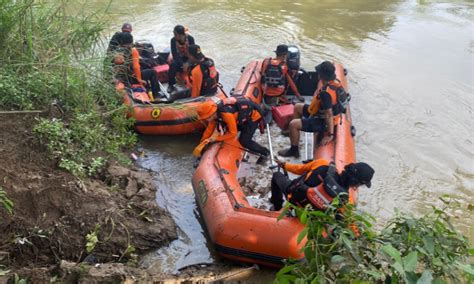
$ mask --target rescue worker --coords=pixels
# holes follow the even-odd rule
[[[123,32],[118,35],[119,47],[116,49],[114,57],[114,69],[115,78],[123,83],[128,87],[138,84],[143,86],[150,85],[152,93],[155,98],[159,96],[159,90],[158,79],[156,73],[153,69],[145,69],[141,70],[140,65],[140,58],[138,50],[132,46],[133,44],[133,36],[127,32]]]
[[[288,46],[283,44],[277,46],[277,49],[275,50],[276,56],[275,58],[268,58],[264,60],[262,69],[263,73],[262,79],[264,96],[264,103],[270,106],[277,104],[280,97],[286,93],[288,85],[296,96],[298,97],[300,101],[304,101],[300,94],[297,87],[289,73],[287,64]]]
[[[364,185],[370,188],[374,171],[372,167],[365,163],[351,163],[345,166],[341,174],[338,174],[335,166],[324,159],[320,159],[304,164],[292,164],[283,162],[276,160],[277,164],[287,171],[301,176],[291,180],[284,174],[280,172],[275,172],[272,177],[271,186],[272,195],[270,200],[274,206],[275,212],[282,208],[283,201],[283,196],[293,204],[303,207],[310,203],[315,210],[325,210],[335,197],[342,193],[340,196],[341,201],[346,202],[349,187],[356,187]]]
[[[205,57],[198,45],[190,45],[188,49],[189,60],[191,65],[188,72],[189,78],[191,85],[191,97],[194,98],[200,96],[206,96],[215,94],[217,91],[219,79],[219,74],[216,69],[213,60],[209,58]]]
[[[239,143],[245,148],[261,155],[256,163],[263,164],[269,156],[270,152],[267,148],[262,146],[256,142],[252,140],[254,134],[263,118],[263,114],[258,104],[244,98],[238,98],[232,97],[217,105],[213,102],[209,102],[201,105],[197,111],[199,119],[208,121],[208,125],[203,134],[201,140],[201,144],[204,140],[208,143],[219,141],[226,141],[235,139],[240,129]],[[212,136],[216,129],[221,132],[216,136]]]
[[[167,92],[169,93],[173,92],[176,81],[176,76],[178,72],[187,72],[187,62],[189,57],[188,54],[188,46],[195,44],[195,40],[191,35],[187,34],[184,26],[180,25],[176,25],[173,30],[174,36],[170,41],[171,51],[173,59],[172,63],[171,63],[168,75],[169,79]]]
[[[289,129],[291,148],[277,152],[280,156],[287,157],[293,156],[297,158],[300,156],[298,147],[300,135],[300,131],[318,133],[320,136],[325,134],[320,143],[322,145],[326,145],[334,139],[334,132],[336,124],[340,121],[341,113],[345,112],[345,105],[347,100],[347,96],[340,82],[336,78],[335,67],[330,61],[326,61],[316,66],[316,70],[323,85],[321,89],[314,95],[310,105],[299,103],[295,105],[294,113],[294,117],[289,124]]]
[[[112,37],[109,43],[107,50],[107,54],[109,55],[116,51],[120,44],[118,39],[119,35],[122,31],[123,34],[124,32],[131,33],[132,31],[132,25],[129,23],[125,23],[122,25],[121,32],[116,32]]]

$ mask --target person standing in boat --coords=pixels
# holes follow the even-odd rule
[[[336,78],[335,67],[331,62],[325,61],[316,67],[317,74],[323,85],[321,89],[314,95],[311,104],[296,103],[294,110],[294,117],[289,124],[289,131],[291,146],[289,149],[279,151],[278,154],[283,157],[289,157],[293,156],[299,159],[299,145],[300,131],[318,133],[324,136],[319,144],[326,145],[334,139],[335,127],[341,118],[341,114],[345,112],[348,96],[341,84]]]
[[[188,49],[190,45],[194,45],[195,41],[193,37],[186,33],[186,28],[181,25],[176,25],[173,31],[174,37],[170,41],[171,51],[173,59],[172,63],[171,63],[168,75],[169,79],[167,92],[169,93],[173,92],[176,81],[176,76],[178,72],[187,72],[188,64]]]
[[[288,46],[280,43],[275,51],[277,57],[273,58],[268,58],[264,60],[262,68],[262,80],[264,96],[264,104],[271,106],[276,105],[280,97],[285,94],[288,87],[288,85],[296,96],[304,101],[297,87],[289,73],[287,64]]]
[[[257,163],[263,164],[269,156],[270,152],[267,148],[262,146],[253,140],[253,136],[263,118],[263,113],[258,104],[244,98],[238,98],[232,97],[217,105],[213,102],[208,102],[200,106],[197,111],[199,119],[208,121],[208,125],[201,138],[201,143],[207,144],[210,143],[235,139],[240,129],[239,143],[245,148],[261,155]],[[219,133],[216,137],[213,135],[216,128]]]
[[[140,58],[138,50],[133,47],[133,37],[130,33],[124,32],[118,35],[119,46],[115,51],[113,63],[114,63],[114,74],[115,78],[123,83],[128,87],[138,84],[145,87],[146,85],[151,86],[153,97],[159,97],[159,90],[158,79],[156,73],[153,69],[145,69],[141,70],[140,65]]]
[[[319,159],[305,164],[291,164],[276,160],[278,166],[287,171],[300,176],[295,179],[290,180],[288,176],[280,172],[275,172],[272,177],[271,184],[271,190],[272,194],[270,200],[274,207],[275,211],[281,210],[283,203],[283,197],[295,205],[303,207],[310,203],[315,210],[325,210],[335,197],[339,195],[342,201],[346,203],[349,187],[356,187],[364,185],[370,188],[374,172],[373,168],[365,163],[351,163],[345,166],[341,174],[338,174],[334,164],[324,159]]]
[[[194,98],[200,96],[207,96],[215,94],[217,91],[219,80],[219,74],[212,59],[205,57],[198,45],[190,45],[188,49],[188,53],[189,59],[191,66],[188,73],[191,86],[191,97]]]

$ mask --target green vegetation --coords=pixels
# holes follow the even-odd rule
[[[4,191],[2,187],[0,187],[0,203],[3,207],[8,213],[10,215],[14,214],[13,213],[13,211],[14,203],[9,199],[8,198],[5,191]]]
[[[381,283],[454,283],[474,281],[474,264],[468,264],[469,260],[474,254],[474,249],[470,248],[468,239],[453,228],[447,213],[449,208],[460,205],[448,199],[441,199],[446,206],[442,209],[433,207],[433,211],[419,219],[396,211],[396,215],[379,234],[372,229],[373,218],[351,206],[346,206],[342,213],[336,200],[326,212],[312,211],[287,205],[282,215],[283,217],[292,207],[306,227],[297,240],[302,241],[306,236],[308,240],[304,248],[305,260],[300,262],[290,262],[278,272],[275,283]]]
[[[34,130],[50,151],[53,158],[58,160],[59,166],[79,176],[92,175],[111,158],[125,159],[121,155],[122,148],[135,144],[136,136],[129,131],[131,123],[125,116],[126,109],[121,105],[121,97],[116,93],[112,82],[102,75],[101,71],[105,56],[102,41],[102,32],[105,26],[99,17],[100,13],[88,14],[81,11],[73,13],[66,11],[67,1],[53,1],[49,3],[30,0],[0,0],[1,9],[0,44],[0,109],[11,110],[47,109],[52,102],[57,102],[65,112],[61,118],[51,119],[40,119]]]

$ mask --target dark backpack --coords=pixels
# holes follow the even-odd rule
[[[285,77],[283,73],[282,66],[283,62],[277,65],[273,65],[271,62],[271,58],[270,58],[268,59],[267,60],[267,66],[264,75],[264,83],[269,87],[276,87],[285,86],[286,82]]]
[[[232,104],[219,104],[219,113],[222,112],[238,113],[237,120],[237,125],[242,125],[251,119],[252,114],[254,110],[258,111],[263,120],[264,115],[262,110],[259,105],[252,101],[242,97],[238,97],[240,98],[236,98],[236,102]]]
[[[214,62],[211,58],[206,58],[203,62],[199,64],[203,75],[203,79],[201,91],[201,94],[204,95],[214,94],[217,90],[217,88],[219,80],[219,74],[215,67]]]
[[[350,95],[346,92],[342,86],[338,87],[328,84],[327,87],[334,91],[335,91],[337,99],[336,100],[336,104],[333,108],[334,115],[340,114],[342,113],[346,113],[350,98]]]

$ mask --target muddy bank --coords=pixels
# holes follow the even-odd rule
[[[0,269],[7,267],[11,270],[10,275],[15,272],[34,282],[45,280],[54,275],[67,276],[68,273],[57,274],[61,271],[69,271],[60,265],[64,261],[74,263],[87,262],[94,263],[119,262],[132,264],[136,262],[141,253],[164,246],[177,237],[175,224],[169,214],[157,206],[155,200],[155,186],[149,173],[136,168],[129,169],[116,165],[112,165],[94,179],[85,179],[81,180],[58,168],[55,160],[50,160],[45,148],[40,145],[31,131],[35,121],[35,115],[0,115],[0,186],[14,203],[14,212],[11,217],[0,205]],[[99,238],[90,254],[86,249],[86,236],[92,232]],[[133,267],[122,266],[124,271],[130,270],[130,274],[140,276],[142,272],[136,272]],[[66,282],[78,280],[63,278]]]

